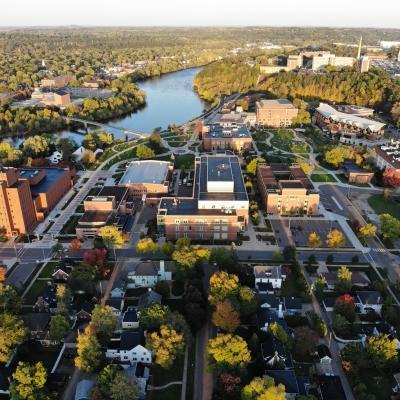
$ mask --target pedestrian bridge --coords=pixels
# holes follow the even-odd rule
[[[128,129],[121,127],[103,123],[79,118],[71,117],[65,117],[66,120],[68,124],[72,122],[80,123],[84,125],[84,126],[87,131],[88,126],[94,126],[105,129],[113,129],[118,130],[124,133],[125,134],[135,135],[141,138],[144,138],[150,136],[150,133],[143,132],[135,130]]]

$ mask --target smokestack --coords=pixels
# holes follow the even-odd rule
[[[358,49],[357,58],[358,60],[361,56],[362,40],[362,36],[360,36],[359,44]]]

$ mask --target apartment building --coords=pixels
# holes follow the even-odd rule
[[[66,86],[76,79],[76,75],[61,75],[55,77],[42,79],[40,85],[42,87],[58,87],[60,88]]]
[[[261,100],[256,103],[256,121],[257,125],[266,126],[277,128],[283,127],[287,127],[291,125],[294,118],[296,118],[298,114],[298,110],[289,100],[285,99],[281,99],[277,100]]]
[[[216,124],[218,125],[208,125],[203,128],[203,146],[205,150],[223,150],[228,149],[236,152],[240,152],[251,147],[252,143],[252,137],[247,127],[243,125],[235,126],[234,125],[228,126],[223,126]]]
[[[150,160],[146,160],[144,161],[133,161],[129,163],[125,172],[119,182],[119,186],[123,186],[129,189],[130,194],[137,197],[141,197],[145,195],[148,197],[159,197],[164,194],[168,194],[169,181],[173,167],[171,163],[166,161]]]
[[[400,170],[400,141],[392,139],[389,143],[383,145],[375,146],[372,150],[371,154],[375,161],[376,166],[381,170],[390,169]]]
[[[0,170],[0,226],[5,228],[7,236],[26,234],[34,227],[37,222],[43,220],[46,215],[50,212],[71,187],[71,173],[69,169],[53,168],[27,169],[4,168]]]
[[[318,192],[314,189],[310,180],[299,165],[275,164],[268,165],[260,163],[257,167],[257,183],[265,209],[267,213],[276,214],[317,214],[320,199]]]
[[[316,71],[321,69],[327,66],[344,67],[352,67],[355,62],[355,58],[351,57],[338,57],[333,54],[328,53],[326,54],[318,55],[314,55],[312,59],[312,70]]]
[[[170,240],[186,237],[198,240],[227,240],[231,241],[237,238],[238,233],[245,231],[248,222],[249,202],[238,157],[233,156],[205,156],[197,157],[195,161],[195,183],[192,197],[168,198],[162,198],[158,209],[157,220],[159,232]]]

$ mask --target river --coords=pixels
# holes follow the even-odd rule
[[[154,128],[159,127],[165,128],[172,123],[181,124],[201,114],[206,107],[207,109],[207,104],[201,100],[193,88],[193,81],[194,77],[201,68],[192,68],[163,75],[159,77],[153,78],[136,83],[146,94],[146,100],[147,104],[144,108],[126,116],[109,122],[110,125],[150,133]],[[55,134],[59,137],[66,137],[74,139],[79,145],[83,139],[83,135],[69,131],[63,131]],[[125,136],[122,131],[109,128],[108,131],[114,134],[114,138],[124,138]],[[8,139],[17,147],[23,141],[23,137],[15,137]]]

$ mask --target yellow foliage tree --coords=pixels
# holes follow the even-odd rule
[[[315,232],[311,232],[308,239],[308,246],[312,248],[316,248],[321,247],[322,243],[322,241],[319,235]]]
[[[208,298],[211,304],[215,305],[220,302],[224,301],[225,299],[230,298],[236,297],[239,290],[239,280],[237,276],[232,274],[229,274],[223,271],[212,274],[210,279],[209,294]]]
[[[240,324],[239,314],[234,308],[229,300],[226,300],[217,304],[214,312],[212,316],[212,321],[214,325],[218,327],[227,332],[233,333],[237,329]]]
[[[345,237],[343,233],[341,231],[334,229],[328,233],[326,242],[329,247],[332,248],[336,248],[343,247],[345,244]]]

